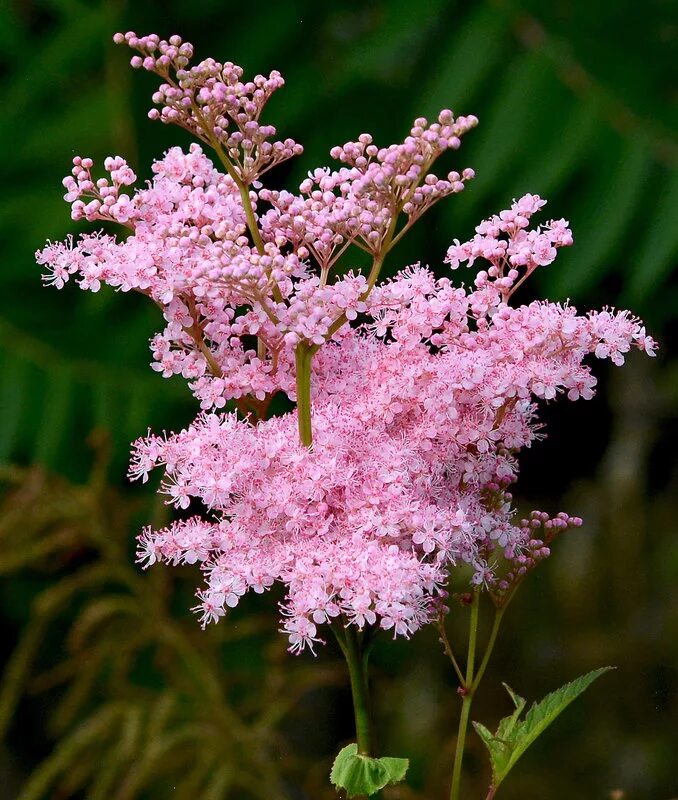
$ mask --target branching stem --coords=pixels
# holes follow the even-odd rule
[[[462,706],[458,729],[450,796],[450,800],[459,800],[462,764],[464,753],[465,741],[473,696],[474,670],[479,614],[479,589],[472,592],[471,615],[469,627],[469,641],[465,676],[462,688],[463,695]]]
[[[444,619],[442,618],[437,621],[436,626],[440,635],[440,640],[443,645],[444,652],[450,660],[461,685],[464,686],[464,676],[457,660],[454,654],[444,623]]]
[[[503,616],[506,609],[506,605],[496,608],[494,622],[482,661],[473,679],[473,684],[472,688],[475,693],[481,681],[486,669],[493,651]]]
[[[459,800],[463,757],[472,701],[486,670],[494,648],[505,611],[515,592],[515,588],[504,599],[501,605],[494,597],[495,607],[495,617],[482,660],[475,671],[475,666],[479,613],[480,590],[476,589],[472,592],[471,613],[469,632],[469,639],[466,672],[461,682],[462,705],[456,745],[450,796],[450,800]],[[496,787],[490,787],[486,800],[492,800],[496,791]],[[447,640],[446,635],[443,640],[444,645]],[[449,653],[452,652],[448,642]],[[460,672],[457,666],[458,676]]]

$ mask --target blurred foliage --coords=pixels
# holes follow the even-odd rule
[[[342,681],[340,665],[288,659],[283,638],[267,635],[271,616],[251,613],[204,633],[174,607],[176,601],[190,602],[194,575],[159,569],[148,575],[139,575],[130,552],[131,517],[139,505],[108,488],[102,479],[105,463],[100,457],[87,484],[74,486],[39,469],[6,468],[0,475],[6,492],[0,510],[1,572],[36,569],[42,576],[26,609],[17,609],[24,621],[19,641],[8,664],[0,693],[0,732],[6,731],[24,691],[49,695],[48,735],[57,739],[56,746],[26,782],[18,796],[22,800],[75,797],[83,789],[90,800],[128,800],[139,797],[166,797],[170,791],[177,800],[282,797],[285,778],[295,774],[295,758],[280,759],[290,749],[279,729],[281,721],[308,691]],[[13,535],[19,525],[22,537]]]
[[[5,640],[18,639],[0,690],[0,725],[10,733],[0,769],[15,774],[27,797],[258,797],[254,777],[267,797],[327,798],[327,769],[338,740],[351,736],[341,678],[331,649],[317,661],[289,659],[275,630],[273,598],[256,599],[216,629],[202,634],[189,614],[194,572],[157,569],[141,576],[133,566],[132,540],[140,525],[163,515],[150,490],[132,490],[122,485],[129,441],[147,430],[182,427],[196,410],[181,380],[163,380],[148,369],[147,340],[160,323],[157,312],[137,296],[44,290],[31,254],[48,238],[62,238],[73,229],[59,184],[73,155],[123,154],[145,179],[152,159],[186,136],[144,119],[154,79],[128,69],[126,54],[109,41],[115,29],[180,33],[197,44],[198,55],[235,60],[251,72],[280,68],[288,84],[271,102],[268,119],[305,144],[306,154],[273,178],[295,184],[311,166],[327,163],[329,147],[369,129],[382,144],[401,138],[413,117],[447,106],[482,120],[448,168],[474,166],[478,176],[463,195],[443,203],[391,255],[392,270],[419,259],[436,266],[452,237],[469,237],[476,222],[527,190],[548,196],[550,214],[571,219],[577,244],[527,290],[584,305],[624,304],[643,316],[662,344],[660,363],[621,371],[593,404],[547,410],[551,438],[525,458],[521,490],[533,503],[555,511],[561,502],[588,522],[535,577],[512,613],[477,717],[491,725],[507,710],[498,677],[533,698],[597,665],[616,662],[620,670],[565,717],[554,739],[547,737],[502,789],[506,797],[604,797],[618,786],[628,799],[667,800],[678,788],[672,769],[678,688],[676,403],[678,376],[675,348],[678,246],[678,111],[674,76],[678,13],[674,1],[496,0],[376,0],[368,2],[238,4],[224,1],[7,0],[0,4],[0,67],[4,71],[0,216],[4,289],[0,299],[0,452],[5,490],[0,516],[0,571]],[[441,797],[448,772],[455,708],[454,685],[426,632],[410,644],[383,645],[375,652],[379,711],[389,751],[413,754],[413,780],[426,798]],[[469,771],[476,797],[487,777],[478,741]],[[85,445],[93,429],[110,436],[108,456]],[[415,796],[395,787],[388,798]],[[584,440],[583,459],[571,443]]]

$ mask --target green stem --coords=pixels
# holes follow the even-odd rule
[[[257,251],[261,255],[265,253],[264,243],[257,222],[250,198],[249,185],[241,178],[231,160],[198,107],[193,105],[193,113],[200,124],[206,138],[217,154],[223,166],[238,188],[246,219],[246,223]],[[282,302],[283,298],[277,283],[273,282],[272,290],[274,298],[277,302]]]
[[[469,646],[467,660],[465,687],[468,691],[472,687],[473,681],[475,657],[477,639],[479,612],[479,590],[474,590],[472,594],[470,627],[469,634]]]
[[[436,624],[440,635],[440,639],[443,645],[444,650],[451,662],[461,685],[464,686],[464,676],[460,668],[457,660],[455,656],[445,628],[444,619],[440,618]]]
[[[338,623],[333,623],[331,627],[347,663],[350,681],[355,719],[357,745],[359,754],[371,757],[373,747],[369,700],[368,677],[368,661],[371,644],[366,646],[352,626],[343,627]]]
[[[203,129],[213,148],[216,152],[223,166],[238,188],[246,218],[247,225],[256,248],[260,255],[264,253],[264,246],[251,202],[248,185],[243,181],[219,141],[211,131],[203,115],[194,109],[197,117],[201,122]]]
[[[462,687],[463,697],[457,737],[450,796],[450,800],[459,800],[462,764],[464,753],[465,742],[474,690],[474,671],[479,612],[479,591],[475,590],[472,595],[470,627],[469,628],[469,641],[465,679]]]
[[[264,243],[258,225],[250,196],[249,187],[240,177],[221,147],[215,139],[213,146],[214,146],[220,158],[228,173],[237,185],[245,214],[247,226],[250,232],[253,241],[258,253],[262,256],[265,252]],[[277,284],[274,280],[272,286],[272,293],[275,300],[279,303],[283,301],[283,297]]]
[[[353,700],[358,751],[359,755],[372,756],[372,735],[368,695],[367,662],[367,656],[362,654],[359,638],[350,625],[346,630],[346,649],[345,654],[348,666]]]
[[[484,654],[477,671],[474,673],[479,612],[479,591],[475,590],[472,595],[471,614],[469,633],[469,645],[466,672],[462,685],[463,696],[454,763],[450,800],[459,800],[460,783],[465,741],[468,725],[472,700],[484,675],[494,648],[505,611],[515,591],[511,592],[502,604],[495,607],[495,615],[493,624]],[[493,798],[497,787],[490,787],[490,792],[485,800]]]
[[[506,607],[506,605],[496,608],[494,621],[484,656],[473,681],[473,691],[476,691],[482,679],[490,659]]]
[[[298,428],[300,441],[303,446],[308,447],[312,445],[311,393],[311,368],[313,353],[307,343],[302,342],[297,345],[295,352]]]
[[[456,745],[450,800],[459,800],[459,795],[461,776],[461,771],[464,752],[465,742],[472,700],[472,694],[466,694],[463,698]]]

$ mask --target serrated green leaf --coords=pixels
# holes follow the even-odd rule
[[[359,754],[357,744],[353,743],[342,749],[335,759],[330,775],[331,783],[339,789],[344,789],[349,798],[364,795],[370,796],[376,793],[387,785],[401,782],[405,776],[410,763],[408,759],[389,757],[373,758]]]
[[[516,708],[520,714],[526,703],[526,700],[516,693],[507,683],[503,682],[502,684],[511,698]]]
[[[494,748],[498,741],[494,735],[483,724],[473,721],[473,725],[477,733],[490,751]]]
[[[510,757],[511,753],[509,745],[493,734],[481,723],[472,722],[476,732],[486,746],[489,754],[492,771],[492,777],[493,785],[498,785],[497,780],[497,775],[500,770],[504,768]]]
[[[566,684],[562,687],[549,694],[541,701],[535,704],[530,708],[521,724],[515,729],[511,738],[515,742],[517,754],[514,756],[513,763],[527,748],[562,712],[567,706],[581,694],[600,676],[614,668],[607,666],[592,671]]]
[[[389,784],[395,784],[404,780],[409,766],[409,759],[394,757],[382,757],[377,760],[385,766],[389,775]]]
[[[515,706],[515,710],[513,714],[501,720],[497,732],[497,737],[501,739],[505,739],[509,737],[513,730],[526,704],[526,700],[515,693],[506,683],[502,683],[504,687],[509,694]]]
[[[513,714],[500,722],[496,734],[492,735],[484,726],[478,723],[473,723],[476,730],[489,752],[493,775],[493,785],[495,789],[501,784],[515,764],[529,747],[564,710],[574,700],[596,679],[613,668],[608,666],[589,672],[549,694],[539,702],[532,705],[522,722],[517,722],[526,702],[505,685],[517,709]]]

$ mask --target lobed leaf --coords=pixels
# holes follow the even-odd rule
[[[409,759],[391,757],[373,758],[359,754],[357,744],[353,743],[342,749],[335,759],[330,776],[331,782],[339,789],[344,789],[349,798],[364,795],[370,796],[376,793],[387,785],[401,782],[405,777],[409,764]]]
[[[526,704],[525,700],[514,692],[506,683],[502,684],[511,697],[515,706],[515,710],[513,714],[503,719],[499,724],[497,731],[497,737],[501,739],[507,739],[515,728]]]

